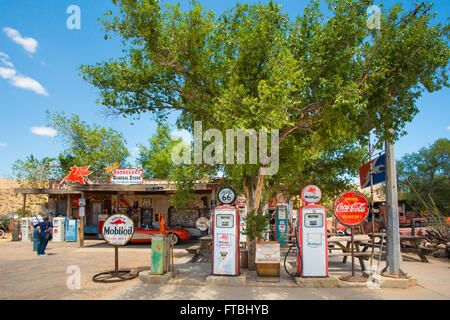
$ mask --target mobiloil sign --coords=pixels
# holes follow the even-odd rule
[[[133,222],[130,218],[125,215],[118,214],[110,217],[105,221],[103,228],[103,236],[107,243],[112,245],[119,246],[126,244],[132,237],[134,232]]]

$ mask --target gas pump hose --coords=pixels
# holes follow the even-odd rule
[[[302,271],[303,263],[301,252],[298,244],[297,233],[297,227],[295,230],[295,243],[297,250],[297,252],[300,258],[300,262],[301,264],[299,272],[294,274],[289,272],[286,265],[286,261],[289,254],[289,253],[294,246],[294,244],[290,246],[285,256],[284,261],[284,266],[285,270],[292,278],[300,276]]]

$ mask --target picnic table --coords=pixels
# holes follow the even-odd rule
[[[427,263],[429,262],[425,254],[425,252],[426,248],[420,246],[420,243],[426,238],[423,236],[417,235],[413,236],[409,235],[400,235],[400,241],[405,247],[406,243],[410,244],[413,250],[420,258],[422,262]],[[375,245],[380,247],[381,243],[381,242],[383,238],[383,246],[385,249],[386,245],[386,233],[375,233],[373,234]],[[372,238],[372,234],[368,234],[369,237]],[[368,244],[369,247],[372,244]]]
[[[336,256],[343,256],[343,263],[346,263],[348,257],[352,255],[351,250],[351,236],[331,236],[328,240],[328,249],[330,252],[328,255],[329,257]],[[370,252],[366,252],[368,247],[364,245],[368,242],[368,237],[365,235],[354,235],[354,246],[355,250],[354,255],[359,261],[362,271],[366,271],[364,260],[368,258],[371,254]],[[341,250],[341,252],[332,252],[335,250]],[[337,248],[329,245],[337,245]]]
[[[212,237],[211,235],[207,235],[200,238],[199,239],[199,244],[195,244],[185,249],[187,250],[189,254],[194,254],[193,259],[192,257],[191,262],[196,262],[205,254],[209,254],[211,253],[212,241]]]

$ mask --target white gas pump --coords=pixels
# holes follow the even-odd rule
[[[297,271],[295,276],[308,277],[328,277],[328,259],[327,236],[327,225],[326,223],[327,211],[325,207],[315,204],[321,200],[321,190],[316,186],[309,185],[302,190],[302,200],[308,204],[299,208],[298,215],[297,224],[295,232],[295,244],[297,248]]]
[[[66,218],[64,217],[56,217],[54,218],[53,219],[53,228],[52,233],[53,231],[52,239],[53,241],[58,242],[63,242],[65,238],[65,222]]]
[[[21,218],[21,227],[22,241],[31,241],[30,234],[30,218],[26,217],[25,218]]]
[[[237,208],[233,206],[219,206],[214,209],[212,222],[212,240],[213,244],[212,261],[212,275],[227,275],[236,276],[240,274],[240,249],[239,245],[240,239],[240,232],[239,228],[240,224],[239,214]]]

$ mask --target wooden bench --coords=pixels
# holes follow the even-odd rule
[[[198,244],[194,244],[196,245],[193,245],[185,249],[189,254],[196,254],[198,249],[200,248],[200,245]]]

